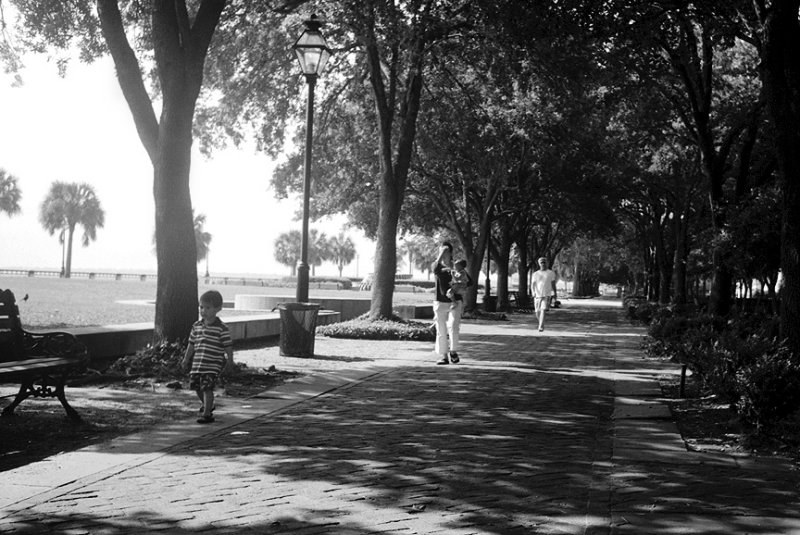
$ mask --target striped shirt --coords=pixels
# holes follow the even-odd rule
[[[219,318],[215,318],[214,323],[207,325],[202,319],[194,323],[189,338],[189,343],[194,345],[191,373],[196,374],[205,373],[220,374],[226,358],[226,349],[232,348],[232,340],[229,329]]]

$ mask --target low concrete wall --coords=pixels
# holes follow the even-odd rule
[[[320,298],[310,297],[309,302],[320,304],[323,309],[338,311],[341,316],[340,321],[347,321],[368,312],[371,304],[371,298],[338,298],[330,297]],[[235,298],[233,308],[237,310],[248,310],[257,311],[272,310],[282,303],[294,301],[291,296],[281,296],[237,294]],[[433,305],[396,305],[394,308],[400,317],[407,319],[428,319],[433,318]]]
[[[369,311],[371,302],[370,298],[309,297],[309,302],[320,304],[322,309],[335,311],[340,313],[340,321],[346,321],[359,316]],[[279,303],[294,302],[292,296],[283,295],[277,296],[273,295],[243,294],[236,294],[234,301],[234,310],[269,311],[277,307]]]
[[[154,328],[152,323],[137,323],[133,324],[113,325],[106,326],[62,329],[75,335],[87,346],[92,360],[107,360],[134,353],[152,342]],[[255,315],[237,316],[224,318],[225,323],[229,326],[234,341],[276,337],[280,335],[280,317],[278,312]],[[324,325],[341,321],[339,312],[328,310],[320,310],[318,314],[317,325]]]
[[[60,329],[77,336],[88,348],[91,358],[97,360],[107,360],[135,353],[152,342],[153,334],[153,323],[133,323],[129,324]],[[268,338],[280,336],[280,314],[276,311],[249,315],[224,318],[225,323],[229,326],[234,341]],[[317,325],[325,325],[351,319],[369,311],[370,299],[310,298],[311,302],[319,303],[322,308],[318,314]],[[250,309],[253,305],[266,307],[257,310],[270,310],[279,303],[291,302],[290,296],[236,295],[235,309]],[[429,319],[433,317],[433,305],[399,305],[394,308],[402,318],[409,319]]]
[[[429,305],[398,305],[394,307],[395,310],[400,317],[407,320],[420,319],[433,319],[433,304]]]

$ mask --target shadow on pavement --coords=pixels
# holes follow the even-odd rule
[[[94,529],[111,534],[161,529],[171,533],[189,533],[201,526],[215,526],[214,533],[402,533],[598,533],[721,533],[714,515],[727,515],[726,532],[773,533],[781,518],[797,518],[798,502],[794,476],[776,480],[773,473],[698,460],[684,453],[685,462],[663,462],[642,443],[639,457],[614,457],[615,388],[626,382],[652,381],[653,376],[636,370],[642,365],[637,340],[623,334],[631,329],[616,315],[608,322],[608,311],[583,311],[570,315],[581,318],[580,328],[553,317],[553,337],[508,335],[531,326],[512,322],[503,333],[465,335],[468,358],[460,366],[412,366],[399,368],[270,415],[245,422],[172,449],[168,455],[116,476],[113,483],[99,481],[50,503],[16,514],[13,533],[46,528],[49,533],[66,533],[68,528]],[[558,336],[571,328],[602,332],[603,336]],[[674,531],[695,515],[690,531]],[[628,426],[650,426],[653,422],[630,420]]]

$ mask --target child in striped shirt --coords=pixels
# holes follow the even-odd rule
[[[214,409],[214,391],[218,378],[226,366],[230,369],[233,363],[232,339],[228,327],[217,316],[223,305],[223,300],[221,295],[218,291],[212,290],[204,293],[199,299],[199,308],[201,319],[193,324],[189,338],[187,350],[183,360],[183,368],[188,371],[191,365],[190,378],[190,388],[195,390],[202,403],[201,414],[198,423],[210,423],[214,421],[212,413]]]

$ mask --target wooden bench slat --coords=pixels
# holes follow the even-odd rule
[[[66,357],[54,357],[52,358],[37,358],[0,363],[0,376],[21,371],[32,370],[40,370],[46,368],[54,368],[74,365],[81,362],[82,359]]]

